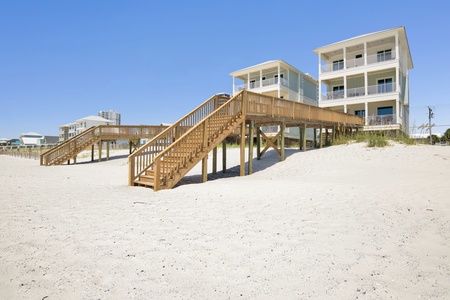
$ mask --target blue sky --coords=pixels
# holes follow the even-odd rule
[[[269,60],[282,59],[302,71],[318,78],[318,60],[312,49],[359,35],[405,25],[415,69],[410,70],[410,123],[418,125],[428,122],[428,105],[434,107],[434,132],[443,132],[450,127],[450,95],[445,91],[450,82],[450,61],[446,54],[450,48],[450,3],[444,1],[399,1],[381,3],[370,1],[212,1],[59,1],[0,1],[0,138],[18,138],[21,133],[32,131],[47,135],[58,135],[58,127],[89,115],[96,115],[99,110],[113,109],[122,113],[122,124],[157,124],[174,122],[214,94],[220,92],[232,92],[232,80],[230,72]]]

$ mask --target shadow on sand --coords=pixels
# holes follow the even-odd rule
[[[271,149],[262,156],[260,160],[253,158],[253,173],[256,173],[266,169],[280,162],[280,156],[275,150]],[[236,165],[228,168],[224,174],[221,170],[217,172],[217,174],[208,173],[208,181],[213,181],[219,179],[236,177],[240,176],[240,165]],[[176,188],[183,185],[191,184],[195,184],[202,183],[202,178],[201,174],[199,175],[184,176],[173,188]],[[285,150],[285,157],[287,158],[293,154],[302,152],[302,150],[294,149],[290,148]],[[248,166],[248,162],[245,163],[246,172],[247,174]],[[208,170],[210,170],[210,165],[208,165]],[[313,149],[308,149],[308,151],[315,150]],[[219,168],[219,162],[218,163],[218,170]],[[246,156],[247,158],[247,151]]]

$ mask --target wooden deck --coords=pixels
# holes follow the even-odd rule
[[[337,112],[288,100],[271,97],[246,91],[242,91],[230,99],[219,97],[212,97],[190,113],[156,136],[150,141],[129,156],[129,175],[128,182],[129,186],[138,185],[152,187],[156,191],[162,189],[170,189],[198,163],[202,162],[202,180],[207,181],[207,160],[209,151],[213,151],[213,160],[218,146],[221,142],[226,154],[226,148],[225,138],[231,134],[238,132],[241,147],[240,176],[245,175],[245,141],[248,134],[249,147],[253,149],[253,137],[256,130],[258,143],[261,135],[280,155],[284,161],[284,128],[289,127],[299,127],[302,138],[302,147],[306,150],[306,128],[332,129],[333,135],[349,133],[362,128],[364,124],[363,118],[356,116]],[[260,126],[280,126],[280,132],[275,136],[280,138],[281,144],[279,149],[273,137],[268,137],[261,133]],[[251,174],[251,155],[249,151],[249,174]],[[259,144],[257,143],[259,157],[268,149],[259,152]],[[225,154],[223,164],[226,170],[226,156]]]
[[[99,156],[99,160],[101,160],[102,145],[104,141],[125,140],[129,140],[131,145],[133,141],[138,146],[137,140],[145,138],[152,138],[168,127],[166,126],[149,126],[141,125],[137,126],[102,125],[98,126],[92,127],[78,135],[47,151],[40,156],[40,164],[46,166],[62,164],[66,162],[70,163],[71,158],[75,164],[77,154],[86,149],[92,146],[92,152],[94,144],[98,144]],[[107,144],[107,150],[109,150],[109,142]],[[107,153],[109,156],[109,151]]]

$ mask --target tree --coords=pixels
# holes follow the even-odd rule
[[[445,142],[450,142],[450,128],[446,130],[442,137]]]

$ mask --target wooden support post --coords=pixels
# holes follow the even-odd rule
[[[323,133],[322,135],[323,128],[321,124],[320,128],[319,137],[319,148],[323,148]]]
[[[306,139],[307,141],[306,134],[306,122],[303,126],[303,131],[302,129],[303,134],[303,138],[302,145],[303,143],[302,147],[304,152],[306,151]]]
[[[250,121],[249,126],[249,135],[248,142],[249,146],[248,153],[248,175],[252,174],[253,168],[253,142],[254,134],[253,136],[254,125],[254,121]]]
[[[302,150],[303,146],[302,148],[303,142],[303,130],[301,126],[299,126],[299,150]]]
[[[328,128],[326,128],[325,131],[325,145],[328,146],[329,144],[329,139],[328,134],[329,136]]]
[[[245,133],[246,127],[245,121],[243,121],[241,125],[241,129],[240,148],[240,176],[245,176],[245,137],[246,131]]]
[[[286,127],[284,122],[283,122],[280,127],[281,131],[280,140],[281,152],[281,156],[280,161],[284,161],[285,159],[285,129]]]
[[[108,141],[110,140],[106,141],[107,147],[107,156],[106,160],[109,161],[110,147],[110,141]]]
[[[336,137],[336,126],[333,126],[332,138],[332,142],[335,143]]]
[[[313,148],[316,148],[317,146],[317,132],[315,126],[313,129]]]
[[[98,158],[99,156],[98,161],[101,162],[102,158],[102,141],[99,141],[98,151],[99,153]]]
[[[132,152],[132,140],[129,140],[129,153],[131,156]]]
[[[94,161],[94,143],[91,147],[91,161]]]
[[[76,165],[77,161],[77,156],[76,154],[73,158],[73,164]]]
[[[217,174],[217,147],[216,147],[214,148],[213,149],[213,174]]]
[[[161,166],[161,162],[159,159],[155,161],[154,166],[154,191],[158,191],[160,188],[161,180],[160,176],[161,172],[160,168]]]
[[[202,181],[203,183],[207,182],[207,167],[208,155],[204,155],[206,156],[202,159]]]
[[[256,128],[256,134],[257,152],[257,160],[260,160],[261,158],[261,129],[258,125]]]
[[[222,173],[226,173],[226,151],[227,145],[226,140],[225,138],[222,142]]]

